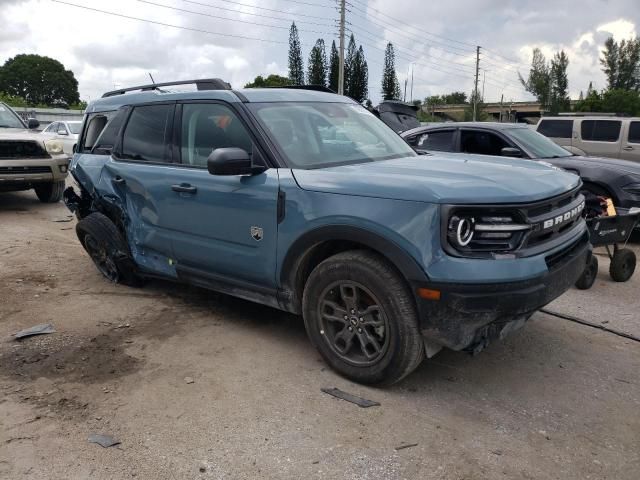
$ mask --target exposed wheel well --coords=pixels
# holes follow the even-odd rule
[[[409,288],[409,284],[406,277],[392,260],[382,252],[360,242],[347,240],[327,240],[318,243],[306,250],[297,261],[292,269],[288,279],[286,281],[286,288],[290,290],[289,309],[295,313],[301,313],[301,308],[302,298],[307,279],[313,270],[322,262],[328,258],[339,253],[351,250],[364,250],[375,253],[384,259],[396,272]]]
[[[614,202],[614,204],[618,204],[618,199],[608,187],[600,184],[586,181],[583,184],[582,189],[590,192],[597,195],[603,195],[612,198]]]

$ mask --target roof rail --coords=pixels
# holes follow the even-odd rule
[[[126,92],[135,91],[148,91],[157,90],[163,87],[181,85],[195,84],[198,90],[231,90],[230,84],[218,78],[211,78],[209,79],[202,79],[178,81],[161,83],[157,83],[120,89],[107,92],[102,95],[102,98],[125,94]]]
[[[271,86],[265,88],[288,89],[297,89],[304,90],[319,91],[329,93],[336,93],[335,91],[325,86],[321,85],[290,85],[286,86]]]
[[[610,112],[561,112],[556,115],[564,117],[582,117],[587,116],[608,117],[617,117],[626,116],[625,114],[621,114]]]

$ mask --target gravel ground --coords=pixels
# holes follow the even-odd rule
[[[540,313],[523,329],[475,357],[447,351],[426,362],[404,382],[385,390],[352,384],[329,370],[310,346],[299,318],[265,307],[202,290],[153,281],[141,290],[117,286],[103,281],[76,240],[72,221],[63,205],[41,205],[31,192],[0,195],[0,478],[125,479],[296,478],[393,479],[399,478],[448,479],[637,479],[640,468],[640,343]],[[592,291],[571,290],[548,308],[640,336],[640,273],[626,284],[614,284],[607,276],[608,261],[601,256],[601,273]],[[380,406],[364,409],[320,392],[330,386],[380,402]],[[9,336],[22,328],[46,322],[54,323],[57,333],[13,342]],[[93,433],[113,435],[121,444],[107,449],[86,440]]]

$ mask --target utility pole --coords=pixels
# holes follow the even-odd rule
[[[504,94],[501,94],[500,107],[500,117],[499,122],[502,123],[503,121],[503,108]]]
[[[346,0],[340,0],[340,19],[339,42],[339,68],[338,91],[339,96],[344,94],[344,61],[345,39],[345,22]]]
[[[411,94],[410,92],[411,103],[413,103],[413,91],[414,73],[414,66],[412,61],[411,68]]]
[[[479,70],[480,55],[480,51],[481,47],[477,45],[476,52],[476,61],[475,82],[474,93],[473,116],[473,121],[476,121],[477,114],[478,92]]]

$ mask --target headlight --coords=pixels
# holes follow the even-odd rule
[[[46,142],[45,143],[45,147],[47,152],[51,154],[59,154],[63,153],[63,143],[57,140],[51,140]]]
[[[518,212],[463,208],[458,210],[454,207],[446,208],[443,213],[446,217],[446,222],[443,226],[445,230],[445,250],[457,256],[489,257],[493,254],[501,254],[514,251],[520,246],[526,234],[532,229],[532,225],[521,220]]]
[[[633,195],[640,196],[640,183],[632,183],[623,187],[622,189],[626,192]]]

